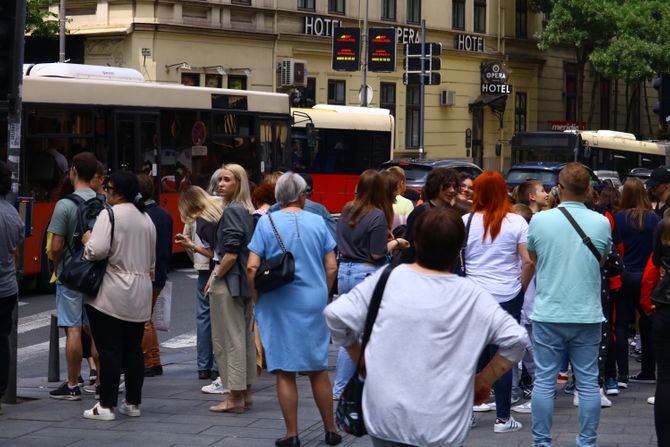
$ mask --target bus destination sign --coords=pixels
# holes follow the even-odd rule
[[[212,94],[212,109],[239,110],[248,110],[247,96],[238,95]]]
[[[358,71],[360,58],[360,28],[336,28],[333,36],[332,51],[332,69],[339,71]]]

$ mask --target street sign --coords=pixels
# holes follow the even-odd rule
[[[416,86],[420,85],[421,75],[420,73],[403,73],[403,82],[405,85]],[[424,73],[424,85],[439,85],[441,82],[441,74],[437,72],[430,73]]]
[[[368,70],[372,72],[394,72],[396,67],[396,41],[394,28],[370,28],[368,32],[369,37],[368,44]]]
[[[336,28],[333,35],[332,48],[332,69],[340,71],[358,71],[360,59],[360,28]]]

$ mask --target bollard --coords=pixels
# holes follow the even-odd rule
[[[9,363],[7,388],[3,397],[2,398],[2,403],[12,404],[16,404],[17,400],[17,335],[18,313],[18,298],[12,314],[12,321],[13,319],[12,329],[9,338],[9,343],[10,359]]]
[[[59,329],[56,315],[51,314],[51,319],[50,334],[49,349],[48,379],[49,382],[60,382],[59,350]]]

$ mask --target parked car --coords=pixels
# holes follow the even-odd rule
[[[646,182],[650,177],[652,169],[646,168],[634,168],[624,176],[623,183],[629,178],[639,178],[642,182],[646,184]]]
[[[600,181],[617,189],[619,189],[622,185],[619,175],[617,171],[605,170],[596,170],[594,172]]]
[[[558,184],[558,177],[559,173],[567,163],[563,162],[531,162],[512,166],[506,176],[506,182],[511,192],[515,187],[528,180],[538,180],[542,182],[544,187],[547,191]],[[590,167],[585,166],[589,172],[591,179],[591,185],[595,187],[601,182]]]
[[[449,160],[429,160],[409,159],[406,158],[402,159],[394,159],[382,164],[379,169],[385,169],[392,166],[399,166],[405,171],[406,181],[406,187],[421,194],[424,185],[430,171],[435,168],[442,167],[455,169],[461,173],[470,174],[474,179],[483,172],[481,168],[475,164],[467,161]]]

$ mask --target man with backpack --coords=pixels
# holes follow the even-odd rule
[[[95,192],[91,187],[91,181],[96,173],[97,161],[94,155],[89,152],[83,152],[78,154],[73,158],[68,175],[75,189],[74,193],[58,201],[55,208],[47,231],[53,233],[51,250],[56,274],[60,275],[81,243],[81,236],[86,229],[81,229],[79,212],[82,208],[81,204],[97,197]],[[58,388],[49,393],[50,397],[56,399],[77,401],[81,399],[81,391],[79,381],[81,370],[82,349],[81,336],[82,326],[87,323],[83,306],[83,294],[69,288],[58,280],[56,284],[56,306],[58,325],[64,328],[66,333],[66,344],[65,349],[67,365],[67,380]]]

